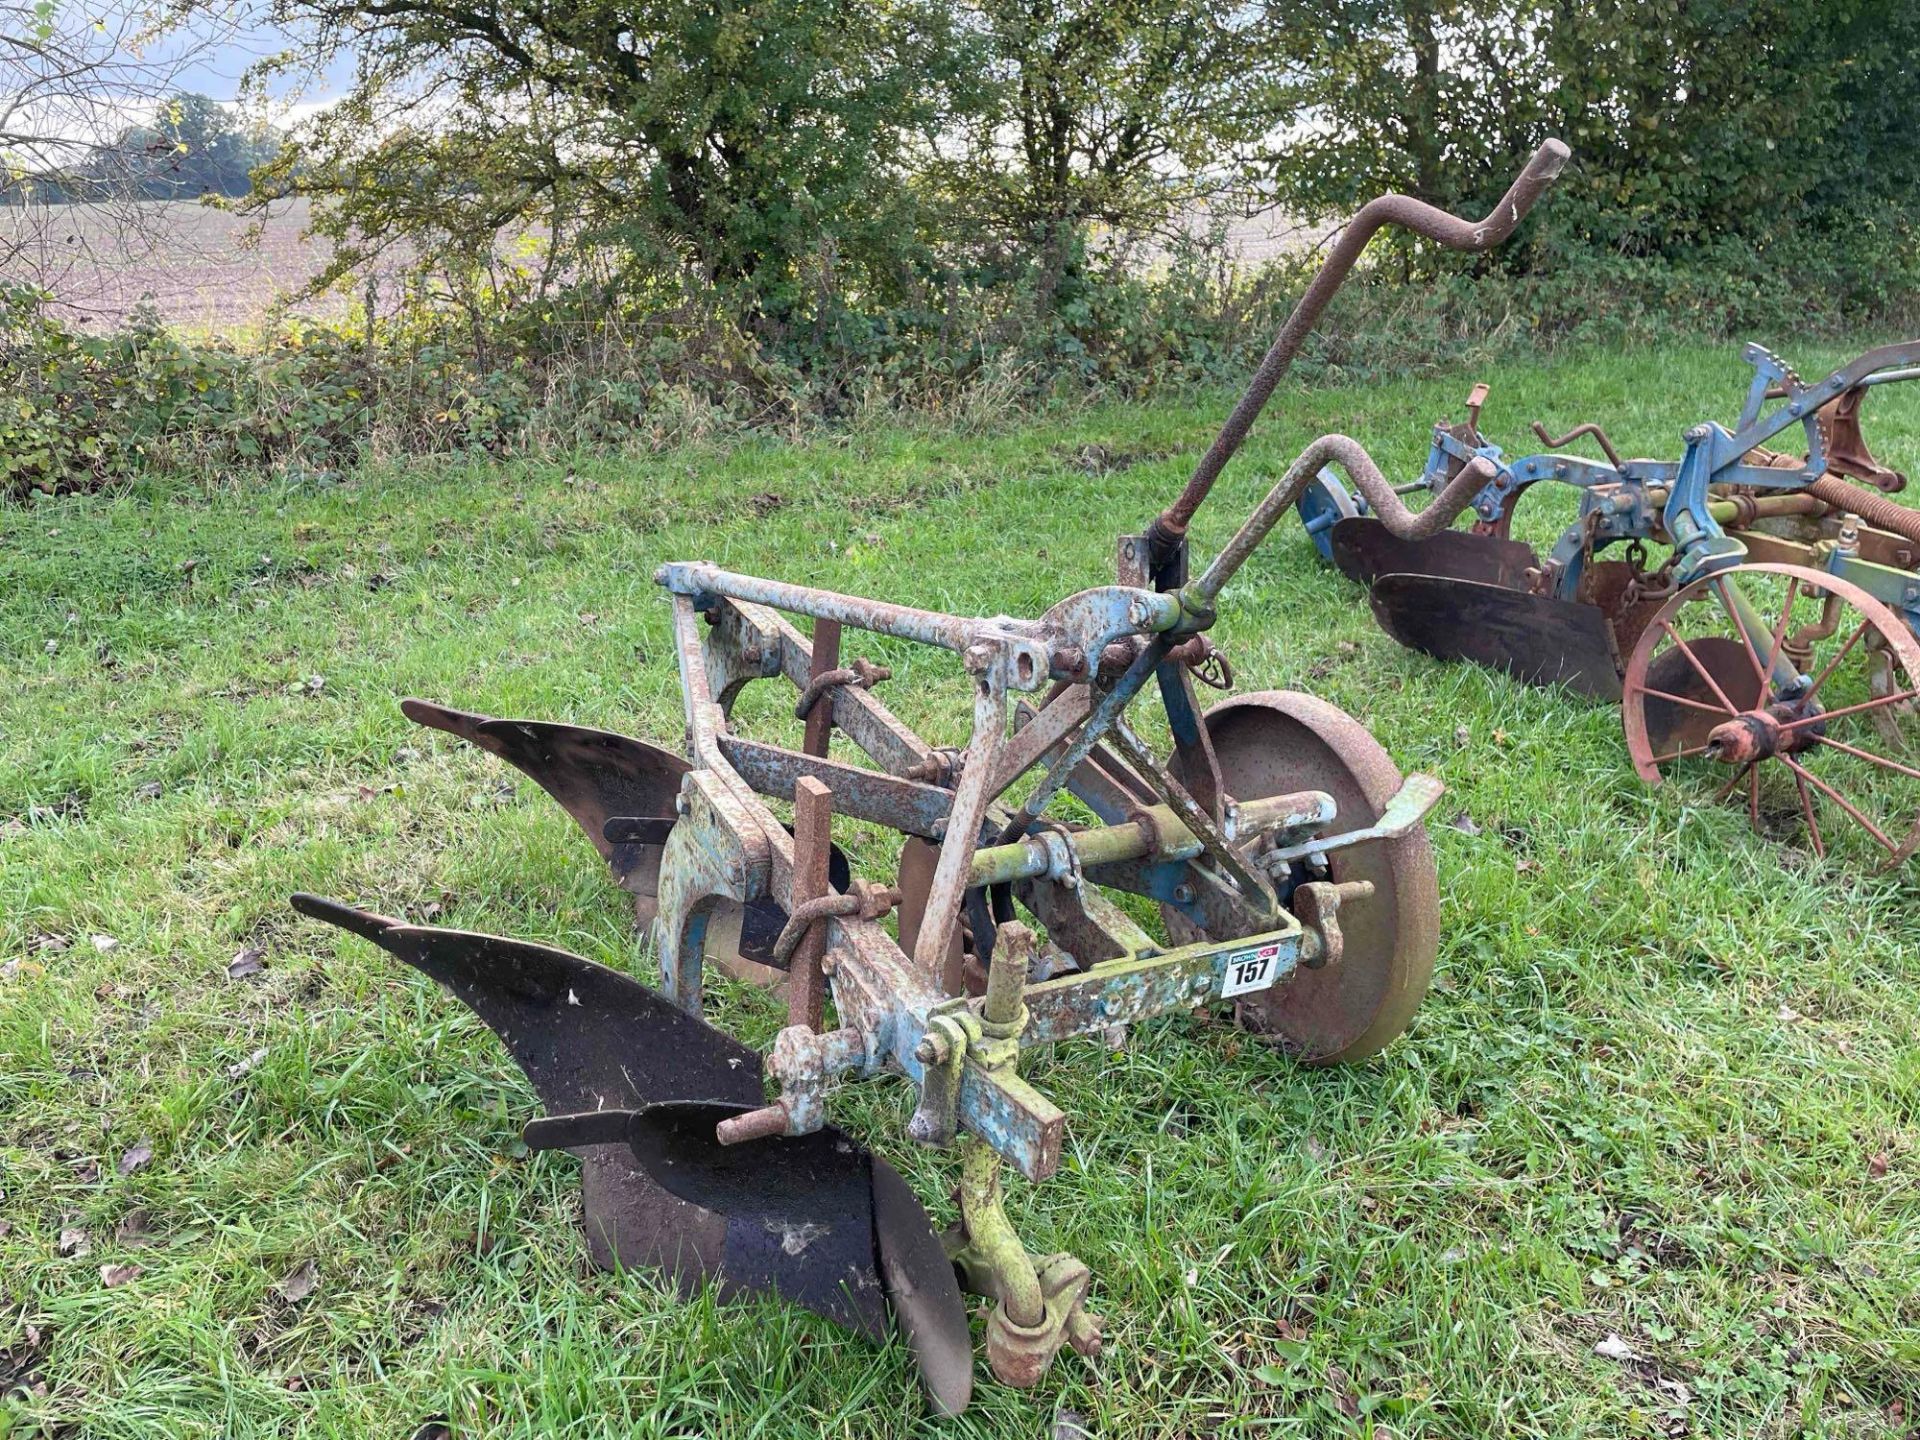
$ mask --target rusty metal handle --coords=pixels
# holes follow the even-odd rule
[[[1596,422],[1588,422],[1578,425],[1558,438],[1553,437],[1542,421],[1536,420],[1531,423],[1533,434],[1550,450],[1559,450],[1577,439],[1591,436],[1611,464],[1618,470],[1624,462],[1601,426]]]
[[[1378,520],[1394,535],[1406,540],[1424,539],[1447,527],[1499,473],[1491,460],[1476,456],[1420,511],[1410,511],[1360,443],[1345,435],[1333,434],[1319,437],[1300,454],[1202,575],[1181,592],[1182,610],[1208,616],[1219,593],[1280,519],[1293,506],[1311,478],[1328,462],[1338,464],[1366,497]]]
[[[1374,235],[1387,225],[1396,225],[1456,250],[1482,252],[1504,242],[1563,168],[1571,153],[1563,142],[1549,138],[1534,152],[1524,169],[1489,215],[1479,222],[1459,217],[1406,195],[1390,194],[1370,200],[1345,226],[1327,258],[1270,347],[1247,388],[1179,496],[1153,523],[1147,532],[1156,564],[1164,562],[1183,538],[1190,521],[1230,458],[1235,454],[1304,341]]]

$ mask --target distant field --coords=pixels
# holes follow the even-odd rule
[[[328,242],[305,238],[310,206],[297,200],[262,223],[192,201],[152,201],[123,207],[72,205],[26,213],[0,210],[0,255],[20,249],[0,265],[0,277],[43,284],[88,328],[109,328],[149,297],[166,321],[188,329],[222,332],[259,323],[275,300],[296,290],[332,258]],[[344,296],[299,305],[302,314],[340,314],[348,304]]]
[[[185,200],[145,202],[126,206],[71,205],[24,213],[0,207],[0,258],[0,279],[30,281],[52,290],[70,317],[91,329],[112,328],[147,298],[170,324],[192,331],[223,333],[259,325],[276,301],[298,290],[330,260],[333,249],[324,238],[308,238],[309,202],[295,200],[262,221]],[[1318,241],[1330,227],[1303,226],[1272,210],[1227,223],[1228,249],[1242,263],[1257,264]],[[298,304],[297,314],[332,317],[344,314],[352,300],[345,296],[331,296]],[[1140,264],[1151,266],[1166,258],[1166,247],[1152,243],[1140,251]],[[1198,210],[1182,227],[1198,235],[1210,224]]]

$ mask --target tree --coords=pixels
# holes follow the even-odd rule
[[[961,11],[963,27],[979,42],[982,102],[965,120],[954,178],[962,193],[1005,231],[1026,239],[1063,234],[1095,221],[1126,231],[1154,229],[1196,194],[1219,192],[1244,178],[1248,156],[1262,146],[1291,108],[1273,76],[1277,28],[1273,9],[1236,0],[973,0]]]
[[[1683,258],[1734,243],[1754,253],[1815,234],[1838,234],[1872,211],[1886,234],[1911,224],[1919,141],[1905,120],[1920,97],[1915,72],[1920,16],[1907,0],[1603,0],[1310,0],[1296,36],[1323,36],[1299,51],[1311,116],[1275,176],[1283,200],[1313,215],[1335,215],[1383,189],[1401,189],[1459,210],[1485,206],[1539,141],[1552,134],[1570,142],[1575,161],[1530,225],[1533,234],[1619,254]],[[1509,246],[1487,263],[1528,265],[1539,252]]]
[[[317,222],[340,242],[336,272],[404,239],[420,265],[485,267],[501,230],[537,230],[562,271],[578,276],[607,257],[624,282],[685,275],[740,296],[769,324],[790,320],[820,285],[884,287],[918,232],[905,179],[904,154],[914,132],[937,124],[947,60],[945,10],[933,0],[529,0],[275,0],[283,27],[316,29],[315,60],[352,46],[362,58],[352,93],[297,134],[277,166],[280,190],[325,200]]]
[[[245,123],[234,109],[198,93],[172,95],[161,103],[151,121],[123,129],[112,145],[95,156],[88,170],[102,185],[116,185],[148,198],[188,198],[204,195],[240,197],[249,191],[252,171],[270,163],[278,154],[279,140],[270,126]]]

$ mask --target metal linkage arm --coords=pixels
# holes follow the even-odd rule
[[[1177,600],[1153,591],[1121,586],[1096,587],[1067,598],[1039,621],[957,616],[726,571],[705,562],[677,562],[660,566],[654,580],[673,594],[690,597],[703,610],[717,597],[754,604],[963,653],[978,645],[1005,646],[1009,653],[1008,685],[1030,691],[1046,681],[1084,679],[1107,645],[1125,634],[1166,632],[1180,620]]]
[[[1320,270],[1281,329],[1246,390],[1177,499],[1153,523],[1148,532],[1156,568],[1176,548],[1221,471],[1237,451],[1333,295],[1338,291],[1372,237],[1388,225],[1398,225],[1453,249],[1474,252],[1488,250],[1504,241],[1560,172],[1571,154],[1565,143],[1549,139],[1536,150],[1517,179],[1485,219],[1471,222],[1405,195],[1391,194],[1373,199],[1347,223]]]
[[[1760,416],[1740,426],[1736,432],[1713,447],[1716,468],[1730,464],[1797,423],[1810,424],[1818,410],[1849,390],[1908,380],[1920,373],[1912,368],[1920,359],[1920,341],[1908,341],[1868,350],[1822,380],[1790,392],[1785,403],[1769,415]]]

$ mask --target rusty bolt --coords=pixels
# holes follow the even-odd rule
[[[915,1049],[915,1058],[924,1065],[943,1065],[950,1055],[950,1046],[946,1039],[935,1032],[930,1031],[923,1035]]]
[[[1066,1323],[1066,1334],[1069,1343],[1078,1354],[1089,1359],[1097,1358],[1101,1351],[1103,1342],[1103,1328],[1101,1318],[1077,1307],[1069,1316]]]

